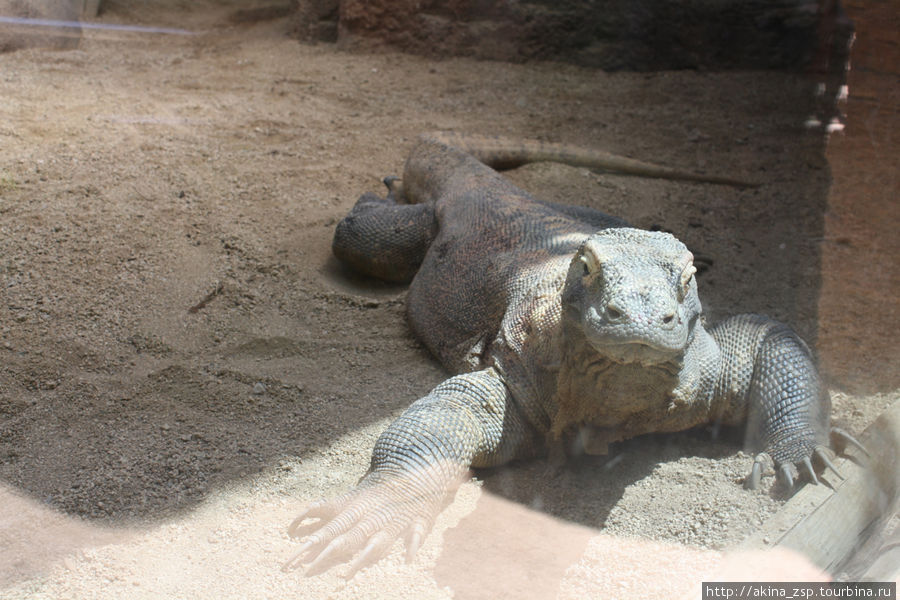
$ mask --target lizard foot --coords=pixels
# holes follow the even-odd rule
[[[803,476],[810,482],[814,484],[819,484],[819,478],[813,465],[812,459],[814,458],[823,464],[825,468],[830,469],[841,481],[845,478],[839,471],[829,457],[830,449],[822,445],[818,445],[810,452],[798,459],[781,461],[773,459],[776,469],[776,477],[791,491],[794,487],[796,482]],[[764,466],[768,458],[772,458],[772,453],[766,451],[756,455],[750,472],[743,483],[746,489],[758,489]]]
[[[290,537],[305,537],[301,546],[283,566],[284,571],[296,570],[307,564],[306,576],[314,576],[352,558],[347,578],[352,577],[357,571],[378,561],[389,552],[398,538],[405,537],[407,544],[407,562],[412,560],[425,538],[441,505],[444,489],[439,493],[428,490],[421,479],[407,475],[392,475],[375,471],[366,476],[354,490],[332,499],[323,499],[309,505],[288,527]]]

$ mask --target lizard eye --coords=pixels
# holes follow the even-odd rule
[[[582,273],[583,277],[587,277],[593,275],[598,272],[600,268],[600,264],[593,252],[588,250],[579,256],[579,260],[582,266]]]
[[[688,264],[681,273],[678,291],[678,301],[680,302],[684,300],[690,289],[690,284],[693,277],[697,270],[695,266],[691,263]]]

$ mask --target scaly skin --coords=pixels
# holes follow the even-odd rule
[[[414,404],[382,434],[375,446],[369,471],[356,488],[337,498],[316,502],[292,523],[290,534],[311,533],[286,569],[310,562],[310,575],[356,555],[350,573],[384,555],[398,537],[406,537],[413,555],[438,512],[470,467],[488,467],[544,453],[558,439],[572,452],[604,453],[609,443],[645,433],[679,431],[709,422],[748,423],[748,435],[761,451],[747,484],[758,485],[762,457],[768,454],[791,486],[800,465],[814,481],[810,457],[826,458],[830,405],[805,344],[787,327],[763,316],[741,315],[705,330],[690,251],[672,235],[629,228],[625,222],[591,209],[537,202],[489,167],[549,159],[610,168],[609,155],[541,143],[521,144],[499,139],[438,134],[422,137],[409,156],[402,181],[385,180],[392,192],[385,199],[365,194],[336,229],[333,250],[342,261],[360,272],[392,281],[409,281],[408,316],[414,332],[454,375]],[[661,176],[674,171],[638,163]],[[731,179],[707,178],[711,182],[735,184]]]

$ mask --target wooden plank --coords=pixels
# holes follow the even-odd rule
[[[890,536],[881,539],[879,546],[875,551],[876,555],[870,565],[860,578],[875,581],[900,581],[900,526],[898,526]]]
[[[897,512],[900,493],[900,400],[886,410],[863,434],[860,440],[872,456],[867,457],[855,448],[848,447],[846,456],[833,461],[846,479],[842,481],[830,471],[822,475],[823,485],[807,485],[791,498],[777,514],[739,546],[743,550],[780,546],[801,552],[819,567],[836,575],[865,541],[884,527]]]

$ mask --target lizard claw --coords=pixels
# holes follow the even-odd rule
[[[864,446],[857,439],[841,428],[832,428],[831,431],[832,436],[840,439],[846,443],[853,446],[863,453],[867,458],[871,458],[870,454]]]
[[[779,471],[779,475],[781,476],[789,490],[793,489],[794,485],[794,481],[793,468],[790,463],[785,463],[781,465]]]
[[[781,480],[789,490],[793,488],[799,479],[804,479],[813,484],[819,484],[821,481],[813,465],[814,461],[820,461],[825,469],[829,469],[841,480],[845,479],[829,457],[830,449],[822,444],[814,447],[810,446],[798,454],[784,456],[784,452],[780,453],[781,460],[775,459],[776,476]],[[745,489],[756,489],[759,485],[767,457],[773,457],[773,448],[760,453],[755,456],[752,468],[744,482]]]
[[[381,180],[388,190],[388,195],[389,199],[392,199],[399,203],[403,203],[405,200],[404,190],[401,177],[390,175],[385,177]]]
[[[311,526],[303,526],[304,521],[311,518],[317,518],[321,519],[331,516],[336,512],[334,508],[329,508],[329,502],[321,500],[309,505],[294,519],[288,528],[288,534],[292,537],[302,537],[306,528]]]
[[[430,528],[425,521],[420,519],[413,523],[407,548],[406,559],[407,563],[411,563],[422,544],[427,533]]]
[[[810,459],[807,455],[807,457],[803,458],[802,463],[805,468],[808,475],[810,479],[813,484],[818,485],[819,481],[812,464]]]
[[[354,552],[356,545],[348,534],[344,534],[336,537],[319,553],[309,565],[305,575],[310,577],[324,572],[333,566],[339,563]]]
[[[349,566],[349,571],[345,578],[349,580],[360,570],[375,563],[386,555],[395,540],[394,536],[384,531],[377,534],[373,537]]]
[[[826,468],[830,469],[839,479],[844,480],[845,478],[831,461],[828,456],[825,448],[820,446],[814,452],[814,456],[824,464]]]
[[[282,565],[282,571],[289,572],[301,568],[303,563],[303,557],[318,541],[317,539],[313,539],[306,542],[293,554],[291,558]]]
[[[760,483],[762,470],[762,466],[765,461],[766,453],[759,453],[754,459],[750,474],[745,480],[745,488],[747,489],[754,490],[758,488]]]

